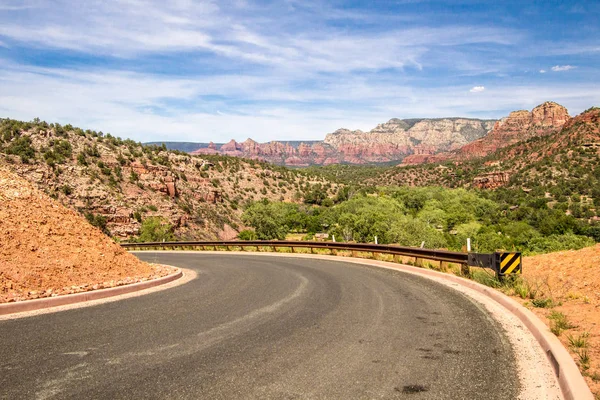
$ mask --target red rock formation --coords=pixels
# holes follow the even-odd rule
[[[470,158],[483,157],[496,151],[501,148],[509,146],[518,142],[523,141],[535,136],[541,136],[550,134],[559,131],[570,117],[566,108],[554,102],[547,102],[535,108],[530,112],[526,111],[517,111],[513,112],[506,118],[497,122],[492,130],[486,136],[463,147],[455,153],[461,158]]]
[[[507,184],[510,178],[510,174],[507,172],[500,171],[498,172],[491,172],[474,178],[472,185],[481,189],[495,189],[504,185]]]
[[[402,162],[403,165],[417,165],[427,163],[439,163],[447,161],[449,158],[447,154],[442,153],[440,154],[419,154],[411,155],[405,158]]]
[[[434,154],[444,151],[454,150],[476,138],[483,136],[491,127],[494,121],[488,121],[460,118],[447,118],[445,119],[430,119],[408,120],[393,119],[376,127],[369,132],[355,131],[340,129],[326,136],[324,142],[301,143],[297,146],[284,142],[257,143],[250,138],[240,144],[232,140],[218,148],[212,143],[206,148],[197,150],[191,154],[212,154],[216,152],[227,155],[265,160],[273,163],[294,166],[323,165],[345,162],[355,164],[382,163],[401,160],[409,154]]]
[[[531,112],[524,110],[511,112],[508,117],[496,122],[493,128],[487,135],[468,144],[452,152],[441,154],[436,157],[407,158],[402,162],[406,164],[417,164],[421,162],[436,162],[440,159],[463,160],[484,157],[500,149],[528,139],[535,136],[545,136],[559,131],[570,118],[566,108],[554,102],[546,102],[534,108]]]

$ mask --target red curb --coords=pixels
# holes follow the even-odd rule
[[[181,269],[177,269],[177,271],[169,275],[149,281],[145,281],[132,284],[80,293],[59,296],[32,300],[28,300],[17,302],[0,304],[0,315],[4,315],[29,311],[33,311],[53,307],[101,299],[139,291],[171,282],[182,277],[183,273]]]

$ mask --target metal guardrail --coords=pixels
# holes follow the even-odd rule
[[[364,252],[371,253],[375,259],[377,254],[390,254],[395,256],[395,261],[399,261],[398,256],[415,257],[415,264],[419,265],[424,260],[429,260],[459,264],[463,273],[469,275],[469,266],[493,269],[499,278],[508,273],[521,273],[521,253],[496,253],[490,254],[468,253],[400,246],[373,244],[307,241],[193,241],[170,242],[134,243],[122,243],[121,246],[127,249],[139,250],[150,249],[199,249],[205,250],[209,248],[216,250],[220,247],[230,251],[232,247],[238,247],[243,251],[245,247],[270,248],[274,251],[278,248],[290,248],[293,253],[295,248],[310,248],[312,253],[316,249],[329,249],[333,255],[337,251],[351,251],[353,256],[357,256],[357,252]],[[518,268],[514,267],[511,271],[507,271],[501,263],[505,263],[504,259],[511,261],[511,268],[518,259]],[[505,255],[514,255],[509,258]]]

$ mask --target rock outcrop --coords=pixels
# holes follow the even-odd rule
[[[531,112],[524,110],[512,112],[509,116],[497,122],[488,135],[465,146],[456,152],[457,156],[468,158],[484,157],[492,153],[501,148],[509,146],[518,142],[523,141],[535,136],[544,136],[559,131],[570,118],[566,108],[554,102],[546,102],[534,108]]]
[[[191,154],[219,154],[257,159],[279,164],[293,166],[326,165],[338,163],[363,164],[397,162],[411,155],[427,156],[454,150],[486,134],[493,126],[495,121],[461,118],[444,118],[440,119],[393,119],[377,126],[369,132],[357,130],[340,129],[327,135],[323,141],[296,143],[274,141],[266,143],[258,143],[250,139],[240,143],[232,140],[219,148],[213,144],[195,151]]]
[[[531,138],[537,136],[545,136],[560,131],[570,118],[566,108],[554,102],[546,102],[536,107],[532,111],[522,110],[511,112],[508,117],[496,122],[490,132],[486,135],[450,152],[437,154],[433,157],[408,157],[402,162],[406,165],[413,165],[423,163],[440,162],[450,160],[461,160],[485,157],[500,149]]]
[[[509,182],[510,176],[509,172],[500,171],[496,172],[492,172],[488,173],[478,176],[473,179],[472,186],[476,187],[480,189],[495,189],[499,187],[504,186]]]

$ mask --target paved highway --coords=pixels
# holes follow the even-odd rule
[[[487,314],[468,298],[436,283],[404,273],[340,262],[285,257],[145,253],[139,258],[189,268],[198,272],[197,279],[170,289],[111,303],[19,319],[0,321],[0,399],[164,399],[516,399],[519,390],[513,353],[500,328]]]

